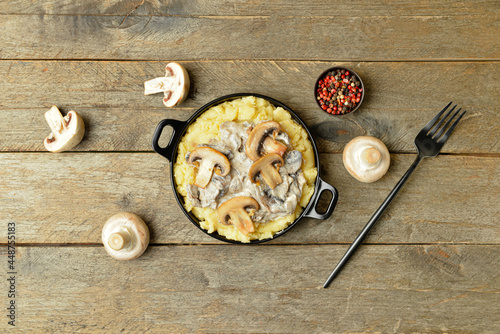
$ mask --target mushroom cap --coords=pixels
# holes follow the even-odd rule
[[[56,153],[65,151],[71,149],[80,143],[85,133],[85,127],[83,119],[78,113],[73,110],[69,111],[67,115],[63,117],[58,108],[54,105],[50,110],[45,113],[45,117],[52,131],[50,135],[44,139],[44,146],[48,151]]]
[[[278,184],[282,183],[282,179],[276,167],[276,166],[283,166],[284,162],[282,157],[279,154],[273,153],[265,155],[252,164],[247,175],[252,183],[257,183],[256,177],[260,174],[261,176],[271,189],[274,189]]]
[[[272,135],[273,141],[281,129],[281,124],[275,121],[266,121],[258,124],[251,131],[245,144],[245,150],[247,155],[251,160],[256,161],[263,155],[262,148],[264,141],[270,135]]]
[[[344,149],[343,154],[343,163],[348,172],[355,178],[362,182],[369,183],[379,180],[388,171],[390,164],[390,154],[385,144],[380,140],[374,137],[366,136],[360,136],[351,140]]]
[[[188,95],[190,87],[190,81],[189,76],[185,68],[181,65],[177,63],[173,62],[166,65],[166,77],[173,77],[175,80],[175,82],[172,90],[165,91],[164,95],[163,102],[166,107],[172,107],[181,103],[185,100]]]
[[[121,212],[109,218],[103,227],[102,234],[102,241],[105,248],[109,255],[118,260],[129,260],[134,259],[143,254],[149,244],[150,236],[149,229],[142,219],[133,213],[125,212]]]
[[[255,211],[259,209],[259,204],[254,198],[250,197],[242,196],[238,196],[240,197],[235,197],[221,204],[217,211],[219,220],[222,224],[227,225],[233,224],[239,231],[246,235],[247,234],[254,231],[254,226],[249,214],[247,210]]]
[[[214,168],[216,168],[216,173],[221,176],[225,176],[229,173],[231,166],[227,157],[220,152],[212,148],[203,146],[197,148],[192,152],[190,154],[187,160],[188,164],[198,167],[198,171],[194,185],[204,189],[211,180]]]

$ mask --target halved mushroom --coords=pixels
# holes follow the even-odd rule
[[[225,202],[219,207],[217,211],[219,220],[222,224],[229,225],[233,225],[241,232],[246,235],[251,232],[254,232],[255,228],[252,220],[249,215],[260,208],[259,203],[252,197],[241,196],[239,197],[235,197]],[[250,211],[250,214],[246,211]]]
[[[184,101],[189,93],[190,83],[188,74],[184,67],[177,63],[173,62],[166,65],[166,73],[165,77],[156,78],[145,82],[144,84],[145,88],[145,95],[148,95],[163,92],[164,96],[163,102],[166,107],[172,107]]]
[[[85,131],[85,126],[83,120],[80,115],[73,110],[69,111],[67,115],[63,117],[58,108],[54,104],[45,114],[46,120],[51,129],[51,133],[44,141],[44,145],[47,150],[53,152],[60,152],[68,150],[76,146],[83,138]]]
[[[343,152],[343,163],[348,172],[355,178],[362,182],[369,183],[374,182],[381,178],[387,171],[390,165],[390,155],[388,150],[384,143],[377,138],[366,136],[361,136],[353,139],[347,144]]]
[[[257,160],[249,169],[248,176],[252,183],[257,183],[257,176],[260,175],[264,181],[268,184],[271,189],[273,189],[283,181],[277,169],[284,164],[283,158],[279,154],[271,153]]]
[[[281,130],[281,124],[275,121],[267,121],[257,124],[250,133],[246,142],[245,147],[246,154],[251,160],[256,161],[262,156],[271,153],[276,153],[282,156],[288,147],[284,144],[275,140],[276,137]]]
[[[188,164],[198,167],[198,171],[194,185],[204,189],[211,180],[214,168],[216,168],[216,173],[221,176],[226,176],[230,170],[230,163],[227,157],[219,151],[209,147],[199,147],[192,152],[191,152],[187,159]]]
[[[130,260],[139,257],[146,249],[149,243],[150,236],[148,227],[140,217],[132,213],[126,212],[121,212],[109,218],[103,227],[102,234],[102,241],[105,248],[109,255],[119,260]]]

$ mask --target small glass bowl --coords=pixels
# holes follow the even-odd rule
[[[335,66],[324,71],[318,78],[315,83],[314,90],[314,98],[321,110],[330,115],[337,116],[342,116],[351,114],[357,110],[358,110],[362,103],[365,95],[365,90],[363,82],[358,74],[350,69],[343,67],[339,66]],[[359,80],[360,84],[362,90],[360,100],[357,104],[352,110],[347,113],[342,114],[337,114],[329,113],[321,108],[321,104],[317,98],[317,90],[319,87],[319,81],[325,78],[329,72],[337,71],[335,70],[344,70],[349,72],[351,76],[353,75]]]

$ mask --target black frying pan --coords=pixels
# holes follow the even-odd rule
[[[314,140],[306,125],[292,110],[282,103],[276,100],[263,95],[248,93],[241,93],[228,95],[218,98],[208,103],[199,109],[186,121],[182,121],[171,119],[164,119],[158,125],[153,136],[152,144],[155,151],[170,161],[170,172],[172,188],[177,201],[180,207],[189,220],[202,231],[212,237],[222,241],[238,244],[242,244],[242,242],[228,239],[220,235],[216,232],[210,233],[202,228],[199,223],[199,219],[192,213],[186,211],[183,197],[176,192],[175,182],[173,172],[173,166],[177,157],[177,150],[179,142],[190,125],[204,112],[212,107],[227,101],[247,96],[253,96],[267,100],[276,107],[281,107],[289,112],[294,120],[305,129],[312,144],[314,152],[315,164],[318,170],[315,186],[315,190],[308,204],[300,215],[285,229],[275,234],[273,238],[258,240],[252,240],[249,244],[255,244],[265,242],[276,238],[284,234],[292,228],[304,217],[324,220],[330,217],[334,209],[338,199],[338,192],[334,187],[320,178],[320,168],[318,151]],[[323,191],[331,191],[332,197],[325,213],[317,213],[316,206]],[[167,126],[172,127],[173,133],[167,146],[163,148],[159,146],[159,140],[163,130]]]

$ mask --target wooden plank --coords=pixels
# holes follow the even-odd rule
[[[156,153],[118,153],[84,154],[74,153],[52,154],[31,153],[15,154],[5,153],[0,155],[0,225],[15,221],[18,227],[18,243],[100,243],[101,229],[107,218],[120,211],[131,211],[141,216],[150,227],[153,243],[219,243],[215,239],[208,237],[189,222],[178,206],[171,189],[168,161]],[[500,185],[498,158],[483,157],[440,156],[423,161],[367,240],[368,243],[499,243],[499,204]],[[375,184],[364,184],[351,177],[343,167],[341,154],[321,154],[321,171],[323,179],[336,186],[340,194],[336,210],[330,219],[324,221],[304,219],[289,233],[272,242],[277,243],[350,243],[413,161],[413,155],[392,155],[392,165],[387,175]],[[0,242],[6,243],[6,235],[0,235]]]
[[[474,15],[483,15],[488,11],[498,12],[498,4],[495,0],[462,1],[458,2],[450,0],[437,2],[416,1],[406,0],[393,1],[381,4],[378,0],[344,2],[340,1],[320,0],[310,0],[298,2],[292,2],[285,0],[266,1],[262,0],[248,2],[243,0],[194,0],[155,2],[136,0],[131,1],[111,0],[106,1],[90,0],[83,2],[77,2],[69,0],[48,1],[24,0],[15,0],[0,3],[0,13],[7,14],[70,15],[108,15],[141,16],[162,16],[175,15],[192,16],[203,15],[208,16],[235,15],[240,16],[253,15],[294,16],[335,16],[349,11],[350,16],[361,16],[368,15],[377,16],[422,15],[432,16],[441,15],[457,15],[461,14]]]
[[[42,114],[54,103],[64,111],[74,109],[81,113],[87,124],[88,132],[82,143],[74,149],[80,151],[151,151],[150,143],[155,126],[163,118],[187,119],[195,110],[214,98],[235,92],[253,92],[267,95],[286,103],[301,116],[312,131],[322,152],[341,152],[348,141],[357,135],[372,135],[382,139],[392,152],[414,152],[414,138],[420,129],[448,100],[453,100],[469,112],[442,151],[454,153],[500,153],[500,145],[497,134],[500,130],[496,108],[500,103],[500,84],[496,79],[500,74],[500,62],[440,62],[406,63],[390,62],[384,63],[362,62],[335,63],[331,62],[243,61],[234,62],[218,61],[182,62],[189,71],[192,82],[190,97],[179,107],[168,109],[163,107],[161,95],[143,96],[143,82],[163,74],[165,62],[0,61],[0,75],[7,79],[0,82],[0,91],[4,97],[0,102],[0,151],[44,151],[43,140],[50,132]],[[360,110],[346,117],[330,116],[318,108],[312,93],[317,74],[330,67],[340,65],[354,68],[365,81],[366,97]],[[481,78],[485,85],[469,84],[472,77]]]
[[[460,14],[456,15],[441,15],[372,16],[368,11],[357,16],[351,16],[348,10],[329,16],[190,16],[142,16],[34,15],[0,15],[0,24],[3,29],[0,35],[0,59],[60,59],[157,60],[166,59],[189,60],[212,59],[260,59],[363,60],[431,60],[498,59],[499,27],[497,18],[491,11],[497,11],[494,6],[488,6],[481,15]]]
[[[17,259],[17,311],[16,330],[28,332],[58,332],[193,333],[197,332],[310,333],[370,332],[497,333],[500,329],[498,296],[500,287],[497,266],[500,250],[499,246],[364,246],[329,289],[322,289],[321,285],[334,264],[344,252],[346,246],[263,246],[249,247],[227,246],[152,246],[140,259],[121,263],[109,257],[101,247],[19,247]],[[2,331],[9,330],[5,320],[0,325]],[[0,251],[5,259],[5,246]]]

